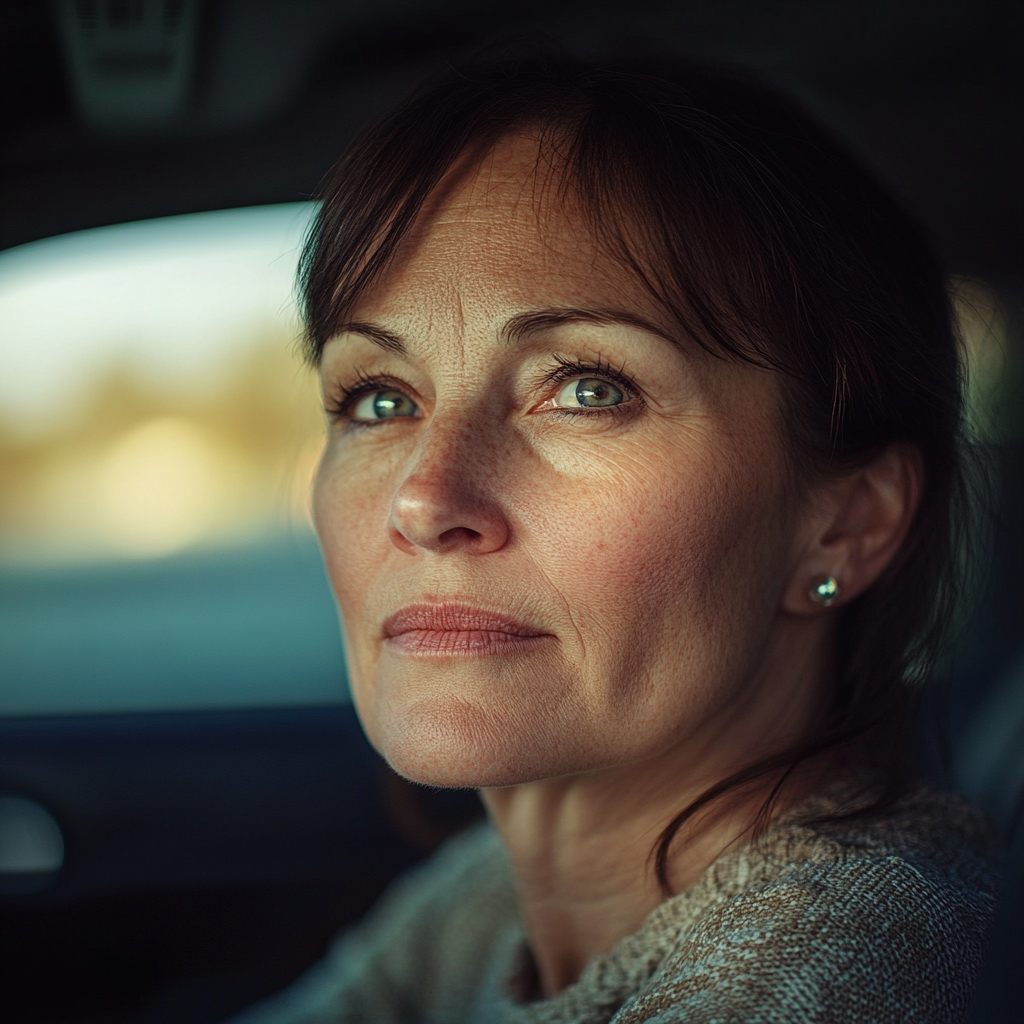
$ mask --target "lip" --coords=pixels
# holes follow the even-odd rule
[[[419,604],[407,606],[387,618],[383,624],[384,644],[391,651],[402,654],[419,655],[478,657],[526,650],[539,642],[552,638],[551,634],[501,613],[464,604],[443,602],[435,604]]]

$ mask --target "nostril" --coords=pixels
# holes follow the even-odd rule
[[[410,475],[397,490],[392,501],[388,524],[388,532],[392,543],[405,553],[414,554],[418,550],[451,553],[461,550],[467,553],[484,554],[500,549],[508,542],[509,528],[502,510],[489,496],[480,494],[468,485],[472,483],[452,472],[440,473],[435,466],[431,472],[422,471]]]
[[[464,527],[456,527],[443,532],[438,539],[439,545],[443,547],[452,547],[460,544],[468,546],[473,546],[479,542],[482,537],[481,532]]]

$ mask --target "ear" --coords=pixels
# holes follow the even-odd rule
[[[838,591],[831,607],[842,606],[860,595],[882,574],[900,548],[916,512],[923,488],[923,465],[918,451],[910,445],[892,444],[865,468],[826,484],[812,493],[807,504],[794,570],[783,596],[782,609],[797,614],[822,613],[825,609],[810,597],[812,589],[831,575],[838,583]]]

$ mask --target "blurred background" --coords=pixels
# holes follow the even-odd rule
[[[168,218],[79,232],[9,249],[0,255],[0,405],[4,489],[0,514],[0,539],[6,564],[56,565],[120,558],[154,558],[199,545],[251,543],[305,522],[305,495],[322,433],[313,378],[294,356],[299,329],[291,292],[299,242],[314,204],[297,203]]]
[[[668,53],[755,71],[814,110],[872,166],[929,231],[951,277],[969,365],[971,429],[995,471],[996,513],[948,691],[929,710],[946,727],[947,757],[932,743],[928,763],[985,804],[1002,832],[1010,865],[1001,921],[973,1016],[979,1022],[1017,1019],[1024,916],[1021,841],[1013,832],[1024,790],[1024,494],[1022,312],[1024,293],[1024,4],[994,0],[638,0],[631,3],[440,0],[4,0],[0,5],[0,958],[0,1017],[9,1022],[213,1021],[287,982],[318,956],[335,930],[358,915],[393,876],[479,812],[472,795],[431,793],[402,784],[365,745],[350,707],[337,622],[308,521],[308,494],[323,434],[314,378],[298,356],[294,266],[320,181],[352,135],[444,63],[514,35],[538,33],[585,57]]]
[[[17,715],[321,703],[346,699],[337,626],[321,578],[308,518],[308,492],[324,432],[314,376],[296,353],[300,329],[292,294],[297,252],[315,204],[300,202],[175,216],[74,232],[7,249],[0,253],[0,604],[0,662],[6,671],[0,713]],[[185,574],[192,586],[171,585]]]

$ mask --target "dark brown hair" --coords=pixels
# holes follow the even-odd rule
[[[762,86],[677,63],[590,64],[532,58],[464,67],[427,86],[364,135],[330,174],[300,265],[309,358],[314,361],[366,287],[381,275],[426,199],[459,157],[523,130],[536,133],[603,244],[640,279],[679,327],[717,357],[752,361],[780,373],[793,466],[803,482],[862,466],[895,441],[915,446],[923,461],[925,488],[919,511],[901,551],[875,586],[841,610],[833,693],[824,719],[803,743],[724,779],[669,822],[656,848],[656,872],[666,890],[669,847],[682,825],[728,791],[765,779],[775,784],[754,829],[764,828],[786,776],[821,753],[841,751],[870,768],[875,809],[897,796],[908,777],[906,750],[914,695],[933,672],[952,613],[966,502],[961,455],[961,370],[945,279],[919,228],[858,161],[792,102]]]

